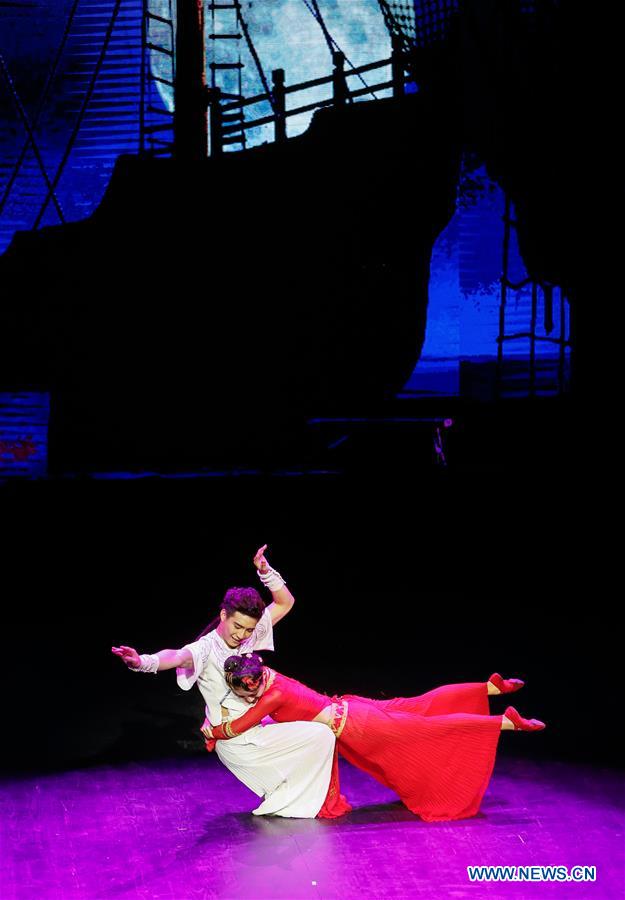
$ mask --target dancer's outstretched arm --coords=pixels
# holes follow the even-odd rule
[[[193,668],[193,659],[191,653],[187,648],[175,649],[164,649],[155,654],[147,654],[141,655],[132,647],[121,645],[117,647],[112,647],[112,652],[117,656],[131,669],[153,672],[166,670],[174,668]]]
[[[191,653],[187,648],[175,649],[164,649],[155,654],[145,654],[141,655],[132,647],[121,645],[112,648],[112,652],[120,658],[130,669],[150,672],[163,671],[174,668],[193,668],[193,658]],[[267,548],[267,543],[256,552],[253,560],[262,582],[271,591],[272,601],[268,607],[273,626],[290,611],[294,604],[295,600],[280,574],[271,568],[264,554]]]
[[[205,738],[216,740],[226,740],[237,736],[259,724],[265,716],[271,715],[282,702],[282,692],[278,689],[271,689],[258,700],[247,713],[236,719],[213,727],[206,718],[201,730]]]
[[[264,554],[268,545],[266,544],[255,553],[253,562],[258,571],[261,580],[271,592],[273,602],[268,606],[273,626],[290,611],[294,603],[295,599],[279,574],[271,568]]]

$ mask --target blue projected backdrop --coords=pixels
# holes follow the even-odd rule
[[[139,95],[141,52],[141,0],[126,0],[117,7],[115,0],[50,0],[46,3],[0,4],[0,51],[4,62],[0,104],[0,253],[7,248],[15,231],[85,218],[98,206],[119,153],[136,153],[139,148]],[[457,213],[433,250],[426,340],[423,355],[404,391],[411,395],[450,395],[473,392],[464,374],[493,366],[497,351],[504,199],[482,170],[470,173],[470,192],[461,185]],[[285,69],[287,85],[330,74],[330,51],[310,0],[249,0],[241,6],[267,79],[275,68]],[[353,67],[390,56],[390,43],[377,0],[317,0],[328,31]],[[244,40],[220,41],[206,39],[207,61],[242,61],[240,86],[236,72],[218,85],[227,91],[252,96],[264,90],[254,60]],[[530,312],[530,288],[525,287],[508,295],[506,332],[527,332]],[[538,392],[553,391],[558,348],[538,342],[536,351],[543,379]],[[506,343],[506,358],[521,371],[530,348],[527,339]],[[153,82],[150,100],[166,117],[173,101],[167,84]],[[224,10],[213,19],[206,4],[206,33],[229,32],[235,25]],[[149,62],[152,73],[166,81],[172,77],[168,55],[153,51]],[[152,43],[171,49],[171,28],[154,22],[149,38]],[[292,137],[307,129],[311,113],[288,119],[288,134]],[[248,132],[248,147],[272,139],[270,125]],[[513,239],[511,251],[511,277],[521,281],[525,273]],[[298,96],[297,106],[330,96],[328,86]],[[166,19],[171,14],[170,0],[152,0],[153,11]],[[25,119],[30,125],[39,151],[43,169],[27,137]],[[379,70],[366,76],[379,82],[389,77],[389,71]],[[253,118],[269,113],[261,103],[248,114]],[[560,324],[559,295],[554,296],[554,320]],[[539,301],[539,335],[543,334]]]

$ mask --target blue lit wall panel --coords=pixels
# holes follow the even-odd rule
[[[47,435],[49,415],[49,395],[44,392],[0,392],[0,484],[4,478],[13,477],[37,478],[47,474]]]

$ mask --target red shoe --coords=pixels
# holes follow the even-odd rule
[[[542,721],[535,719],[526,719],[522,717],[514,707],[510,706],[504,711],[504,716],[512,722],[514,726],[514,730],[533,731],[543,730],[546,726]]]
[[[517,691],[524,686],[524,681],[517,679],[503,679],[498,673],[494,673],[488,680],[490,682],[503,694]]]

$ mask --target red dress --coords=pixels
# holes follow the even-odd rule
[[[407,807],[426,821],[442,821],[469,817],[476,814],[492,773],[501,726],[501,716],[489,716],[487,686],[483,682],[442,686],[421,696],[379,701],[351,695],[331,699],[286,676],[267,670],[270,674],[267,688],[259,700],[240,719],[212,728],[216,739],[233,737],[256,725],[268,714],[277,722],[311,720],[325,707],[334,702],[335,719],[333,725],[339,751],[350,762],[396,792]],[[349,806],[338,790],[338,770],[336,756],[328,795],[319,815],[331,817],[342,814]]]

